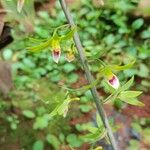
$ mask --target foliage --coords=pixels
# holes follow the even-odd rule
[[[14,90],[10,93],[11,101],[5,101],[0,98],[0,109],[1,113],[0,117],[3,121],[2,127],[9,124],[12,135],[18,137],[21,133],[21,147],[27,149],[43,150],[47,144],[54,149],[58,150],[60,145],[68,145],[72,148],[77,147],[81,147],[83,143],[87,142],[92,143],[99,140],[104,137],[106,138],[106,132],[101,122],[100,118],[96,117],[96,126],[92,123],[76,124],[75,129],[69,124],[71,119],[82,117],[94,109],[92,102],[91,94],[89,88],[96,85],[99,89],[103,88],[106,93],[110,94],[108,97],[104,96],[102,98],[104,103],[119,101],[128,103],[133,105],[144,106],[136,97],[140,95],[142,91],[129,90],[131,85],[135,85],[136,89],[148,91],[149,85],[149,67],[150,29],[144,18],[140,17],[135,17],[132,13],[137,5],[137,1],[122,0],[119,2],[115,0],[106,3],[103,7],[96,4],[91,5],[91,1],[83,0],[79,3],[77,8],[72,7],[73,15],[77,21],[77,27],[71,28],[66,24],[64,16],[60,10],[60,6],[56,3],[56,7],[51,14],[45,11],[33,12],[25,4],[21,13],[16,12],[16,0],[15,6],[11,7],[5,3],[8,1],[2,1],[3,5],[14,13],[11,18],[8,13],[7,21],[13,20],[12,34],[14,38],[14,42],[2,51],[2,59],[13,62],[12,67],[13,70]],[[86,55],[90,64],[90,70],[98,77],[93,85],[86,85],[78,89],[72,88],[72,84],[77,82],[79,78],[78,72],[80,63],[73,43],[72,36],[76,30],[78,30],[84,46]],[[117,75],[120,80],[121,86],[116,90],[109,85],[106,77],[110,72]],[[63,52],[59,64],[53,63],[53,58],[50,54],[56,46],[61,47]],[[66,60],[66,55],[71,49],[76,58],[75,60],[69,63]],[[27,32],[29,26],[26,27],[26,22],[28,25],[29,20],[32,20],[32,27],[34,32],[32,35]],[[140,85],[137,85],[132,76],[135,76],[135,80],[139,78],[141,79]],[[131,141],[131,149],[135,146],[137,142]],[[29,7],[33,7],[33,1],[30,1]],[[40,53],[31,53],[31,51],[41,51]],[[51,41],[60,41],[56,44]],[[102,76],[105,80],[101,82]],[[144,134],[144,138],[147,139],[146,134]],[[25,16],[28,20],[23,20]],[[81,101],[73,101],[79,99]],[[147,132],[147,129],[142,132]],[[61,116],[67,116],[64,118]]]

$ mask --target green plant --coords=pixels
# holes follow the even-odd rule
[[[44,49],[48,47],[49,46],[51,46],[52,50],[52,55],[55,62],[58,63],[61,53],[60,42],[65,41],[69,41],[74,34],[74,41],[76,46],[79,53],[80,58],[83,66],[89,83],[92,84],[93,80],[94,81],[89,70],[87,61],[84,55],[83,49],[77,33],[74,29],[74,24],[72,19],[67,9],[64,1],[60,1],[62,8],[64,12],[69,23],[73,29],[71,29],[71,31],[65,35],[59,36],[59,34],[57,32],[58,29],[62,27],[55,28],[52,38],[46,40],[46,42],[44,42],[36,46],[28,48],[31,51],[36,52]],[[132,66],[134,64],[133,63],[123,66],[111,66],[107,65],[102,61],[100,60],[101,65],[102,63],[102,69],[101,67],[100,73],[106,77],[107,83],[113,87],[114,89],[118,89],[119,87],[119,81],[117,77],[112,73],[112,70],[123,70],[128,68]],[[99,113],[102,118],[104,125],[107,130],[110,141],[114,149],[117,149],[115,142],[108,123],[107,120],[106,116],[101,103],[97,101],[99,101],[99,99],[95,88],[95,84],[94,86],[90,87]],[[140,93],[141,92],[129,91],[124,92],[122,91],[126,90],[126,86],[130,83],[126,83],[128,84],[121,88],[117,91],[115,91],[110,95],[109,100],[110,98],[114,100],[118,96],[121,100],[125,100],[127,97],[129,93],[133,95],[132,98],[137,97]],[[51,116],[54,116],[58,114],[64,114],[63,112],[69,111],[68,110],[67,103],[64,103],[59,106],[58,105],[54,111],[53,111]],[[142,104],[135,99],[132,100],[132,101],[128,102],[128,103],[136,105],[140,105]],[[137,23],[134,23],[133,26],[136,26]],[[108,101],[108,99],[107,99],[103,102]],[[119,96],[117,95],[120,94]],[[134,96],[133,94],[134,92]]]
[[[86,85],[78,89],[72,88],[72,83],[76,83],[79,78],[78,74],[80,64],[78,63],[79,57],[72,38],[73,34],[76,30],[76,27],[71,29],[69,25],[66,25],[65,18],[62,14],[58,5],[56,5],[55,13],[51,15],[44,11],[39,11],[33,20],[34,24],[34,32],[31,38],[23,34],[25,31],[22,27],[22,25],[16,26],[12,29],[12,33],[15,40],[8,48],[3,51],[3,56],[5,60],[9,60],[15,62],[12,64],[15,85],[15,89],[12,93],[12,102],[2,102],[1,106],[3,114],[5,114],[6,108],[11,109],[6,105],[13,105],[14,108],[21,109],[21,115],[26,121],[31,123],[31,127],[30,131],[34,132],[32,135],[33,139],[29,142],[24,141],[24,145],[31,145],[35,142],[40,140],[39,145],[45,145],[46,141],[54,148],[58,149],[57,144],[52,145],[50,141],[50,136],[55,142],[53,143],[70,144],[72,148],[84,144],[79,137],[78,133],[74,133],[74,130],[69,125],[68,117],[70,117],[71,110],[63,120],[60,115],[65,115],[66,110],[73,107],[72,106],[75,102],[66,100],[65,95],[67,90],[72,98],[80,97],[76,110],[80,109],[82,111],[76,111],[76,115],[79,116],[82,112],[85,114],[95,107],[92,103],[92,97],[89,91],[89,89],[95,86],[100,89],[104,89],[105,93],[111,94],[108,96],[101,96],[103,103],[107,102],[125,102],[135,105],[144,105],[135,98],[140,94],[140,92],[128,91],[129,85],[133,84],[133,78],[128,81],[131,76],[135,75],[135,82],[138,76],[142,80],[140,85],[135,84],[137,89],[148,90],[149,84],[149,73],[148,68],[149,50],[149,29],[147,24],[143,18],[132,18],[132,24],[128,22],[132,16],[131,11],[135,8],[136,4],[135,2],[123,1],[119,2],[114,0],[113,3],[109,2],[104,4],[103,8],[97,8],[96,5],[91,5],[90,1],[83,0],[79,4],[78,8],[72,8],[73,16],[76,16],[78,26],[78,30],[84,47],[84,51],[88,61],[90,70],[97,75],[97,79],[91,84]],[[60,57],[59,64],[54,63],[50,53],[56,47],[51,44],[46,47],[45,52],[41,53],[30,54],[26,49],[38,47],[39,43],[43,44],[53,38],[55,28],[59,37],[67,36],[67,33],[71,33],[71,36],[67,39],[60,41],[60,47],[56,44],[57,48],[61,48],[63,52]],[[107,70],[111,71],[111,75],[120,81],[120,87],[116,90],[108,84],[109,76],[107,76]],[[79,144],[75,145],[73,141],[65,139],[62,143],[58,136],[58,131],[52,131],[56,128],[60,132],[62,131],[65,136],[73,134]],[[97,128],[90,132],[90,130],[82,132],[89,132],[90,138],[86,141],[95,141],[101,138],[100,134],[93,135],[95,131],[99,132],[101,128]],[[47,83],[60,83],[63,90],[61,95],[61,90],[50,85]],[[62,127],[58,122],[63,122],[64,119],[66,122],[63,126],[67,126],[62,129]],[[113,69],[121,66],[124,68],[120,71]],[[66,62],[66,57],[70,58],[69,61],[75,59],[70,63]],[[136,63],[129,58],[136,58]],[[49,118],[49,114],[53,114],[53,118]],[[59,97],[52,97],[53,93]],[[39,80],[44,77],[47,80]],[[123,87],[127,84],[128,85],[124,90]],[[74,51],[69,51],[71,47]],[[44,132],[41,136],[40,131]],[[120,7],[125,4],[124,8]],[[56,29],[59,25],[60,29]],[[19,116],[19,121],[22,121]],[[103,75],[104,79],[101,81]],[[22,8],[25,9],[26,5]],[[104,67],[103,63],[106,64]],[[28,140],[28,135],[26,137]]]
[[[18,123],[19,124],[18,116],[14,115],[12,116],[7,116],[6,120],[10,123],[10,126],[12,130],[16,130],[17,128]]]

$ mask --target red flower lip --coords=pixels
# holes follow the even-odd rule
[[[118,76],[116,76],[113,74],[112,78],[108,80],[108,82],[114,89],[118,89],[120,85],[119,81],[117,77]]]
[[[54,61],[57,63],[59,62],[61,54],[61,50],[59,49],[54,49],[52,52],[52,56]]]

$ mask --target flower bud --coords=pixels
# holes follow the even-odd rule
[[[71,51],[67,53],[65,58],[66,58],[67,61],[70,62],[74,60],[75,58],[74,53],[73,55],[73,51],[72,53]]]

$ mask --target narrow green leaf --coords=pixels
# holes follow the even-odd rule
[[[68,104],[69,106],[70,101],[66,100],[57,108],[57,111],[59,115],[63,115],[66,110],[68,109]]]
[[[97,131],[94,133],[90,133],[80,137],[86,142],[95,142],[105,137],[106,135],[106,130],[105,129],[101,127],[102,128],[97,128]]]
[[[117,91],[114,92],[105,99],[104,98],[103,103],[108,103],[112,102],[117,98],[118,94],[119,91],[115,92]]]
[[[121,87],[119,90],[120,91],[124,91],[130,88],[133,83],[134,79],[134,75],[131,79],[122,86]]]
[[[32,38],[28,38],[30,42],[36,43],[43,42],[47,41],[49,39],[38,39]]]
[[[97,85],[99,83],[99,79],[101,78],[99,78],[96,80],[91,84],[86,85],[81,88],[75,89],[68,88],[66,87],[61,87],[68,90],[69,91],[74,92],[81,91],[88,90],[93,87]]]
[[[135,62],[135,60],[130,63],[126,65],[121,66],[113,65],[109,67],[113,69],[111,70],[115,70],[119,71],[131,68]]]
[[[89,132],[94,134],[97,130],[97,127],[92,127],[94,126],[87,125],[87,127],[83,129],[88,131],[89,131]]]
[[[79,100],[79,98],[75,97],[76,98],[71,98],[67,97],[64,101],[58,104],[55,108],[50,114],[50,117],[52,117],[56,115],[61,115],[65,116],[65,113],[67,113],[69,105],[71,101]]]
[[[132,98],[139,96],[142,92],[140,91],[122,91],[119,95],[120,100],[121,99]]]
[[[50,46],[52,39],[49,39],[49,40],[38,45],[32,47],[28,47],[27,50],[29,50],[31,52],[39,52],[43,50],[49,46]]]
[[[128,98],[124,99],[119,99],[129,104],[137,106],[144,106],[144,103],[141,102],[135,98]]]
[[[74,33],[76,32],[77,28],[76,26],[72,27],[71,30],[65,35],[60,37],[62,38],[59,39],[64,40],[68,40],[72,38],[73,38]]]

